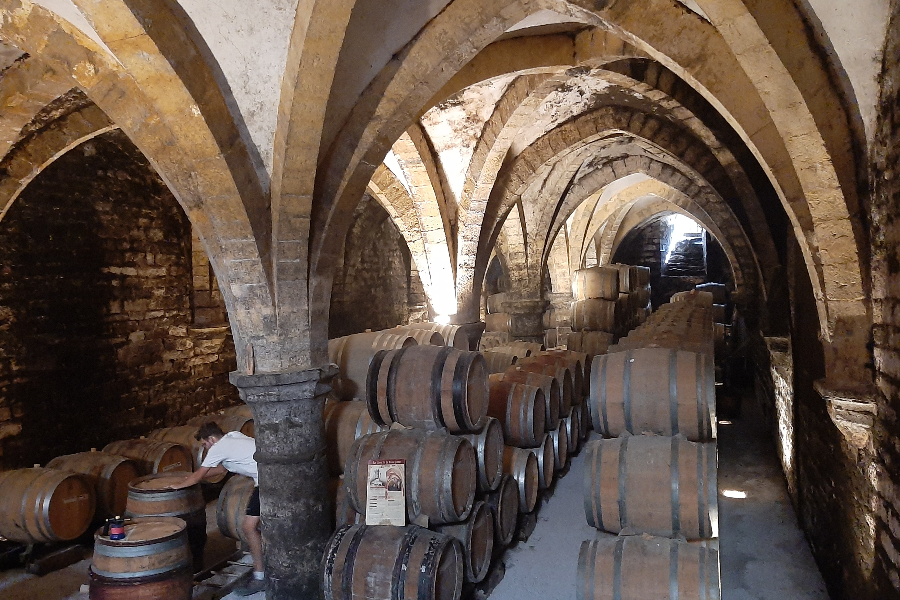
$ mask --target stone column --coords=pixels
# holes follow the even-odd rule
[[[510,314],[511,319],[510,337],[519,340],[540,343],[544,342],[544,332],[542,320],[544,311],[550,303],[544,299],[517,299],[503,302],[504,311]]]
[[[327,491],[328,474],[325,459],[324,429],[322,415],[325,394],[331,389],[328,383],[337,371],[333,364],[322,368],[285,373],[249,375],[237,372],[231,372],[230,380],[239,390],[240,396],[251,408],[255,422],[261,505],[261,521],[266,579],[266,596],[268,600],[291,600],[320,597],[320,563],[330,532],[332,504]]]

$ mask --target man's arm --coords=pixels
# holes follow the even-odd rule
[[[227,471],[221,464],[214,467],[200,467],[181,481],[168,486],[169,489],[179,489],[186,488],[201,482],[205,478],[214,476],[226,473]]]

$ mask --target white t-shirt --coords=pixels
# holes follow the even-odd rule
[[[210,448],[202,462],[201,466],[211,468],[221,464],[228,471],[252,478],[258,487],[258,472],[257,463],[253,457],[256,450],[255,439],[236,431],[227,433]]]

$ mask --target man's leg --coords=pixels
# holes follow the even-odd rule
[[[260,517],[247,515],[242,522],[242,529],[253,559],[254,569],[255,572],[263,572],[262,542],[259,527]]]

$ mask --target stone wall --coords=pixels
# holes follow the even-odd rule
[[[193,274],[207,279],[207,289],[194,315],[192,263],[203,266],[203,257],[194,257],[190,224],[180,206],[135,146],[120,132],[109,132],[72,150],[45,169],[23,192],[0,224],[0,455],[0,466],[7,468],[42,463],[57,455],[100,447],[113,440],[139,436],[159,427],[180,424],[192,416],[239,402],[236,390],[228,382],[228,372],[235,369],[234,348],[219,296],[212,293],[208,270]]]
[[[329,321],[329,339],[364,331],[384,329],[415,321],[427,320],[427,309],[424,289],[411,261],[410,253],[403,237],[381,205],[367,194],[354,211],[344,247],[343,259],[334,278]]]

